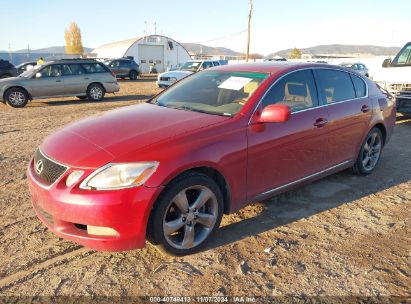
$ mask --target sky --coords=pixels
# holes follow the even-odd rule
[[[123,0],[119,1],[99,0],[72,0],[68,1],[54,0],[0,0],[0,5],[2,12],[0,20],[0,50],[9,50],[34,49],[52,46],[65,46],[64,29],[74,20],[80,27],[84,46],[93,48],[103,44],[155,33],[156,22],[156,33],[173,38],[179,42],[201,43],[206,45],[227,47],[239,52],[245,52],[248,11],[248,0],[215,0],[201,1],[177,0]],[[324,44],[365,44],[385,46],[402,46],[411,39],[411,0],[345,0],[313,1],[295,0],[291,1],[265,0],[253,0],[253,12],[251,24],[251,52],[265,55],[284,49],[296,47],[301,48]]]

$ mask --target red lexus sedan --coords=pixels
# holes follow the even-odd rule
[[[218,227],[223,214],[234,212],[249,203],[262,200],[300,185],[351,167],[356,174],[368,175],[376,168],[383,148],[391,136],[395,120],[395,107],[371,80],[342,67],[320,64],[298,64],[285,62],[265,63],[222,66],[197,73],[177,83],[145,103],[110,111],[69,125],[48,137],[37,150],[28,167],[28,179],[34,208],[41,221],[52,231],[59,236],[98,250],[118,251],[144,247],[146,239],[168,253],[176,255],[189,254],[200,250]]]

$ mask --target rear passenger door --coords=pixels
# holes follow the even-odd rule
[[[365,82],[359,77],[345,71],[329,69],[316,69],[315,73],[317,81],[321,103],[326,106],[328,113],[329,120],[328,127],[329,134],[328,139],[328,159],[333,165],[337,165],[346,161],[356,159],[359,147],[370,123],[372,115],[372,105],[370,101],[367,97],[367,88]]]
[[[62,64],[62,71],[64,79],[65,89],[65,94],[71,95],[80,94],[85,94],[87,87],[88,83],[86,78],[87,78],[85,70],[78,64]]]

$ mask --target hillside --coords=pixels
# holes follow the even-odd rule
[[[241,55],[241,53],[232,50],[228,48],[220,47],[212,47],[200,44],[190,43],[182,43],[182,45],[186,48],[188,52],[200,54],[200,53],[210,55],[228,55],[232,56]]]
[[[45,48],[30,50],[31,53],[36,53],[55,54],[64,54],[66,53],[65,46],[54,46]],[[23,49],[21,50],[15,51],[15,53],[27,53],[27,49]],[[93,50],[92,48],[84,47],[84,50],[87,54],[87,52],[91,52]]]
[[[388,47],[368,45],[349,45],[333,44],[331,45],[320,45],[312,47],[306,48],[301,48],[302,54],[329,54],[348,55],[350,54],[355,55],[359,54],[363,55],[376,56],[380,56],[387,55],[391,56],[397,54],[401,47]],[[266,57],[272,57],[277,55],[283,57],[287,58],[292,49],[286,49],[271,54]]]

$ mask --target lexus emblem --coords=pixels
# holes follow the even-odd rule
[[[35,166],[35,170],[38,175],[40,175],[43,170],[44,166],[43,159],[42,161],[41,159],[37,161]]]

